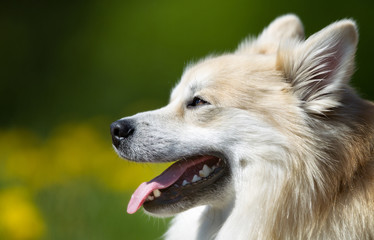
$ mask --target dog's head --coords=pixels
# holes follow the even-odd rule
[[[234,53],[208,57],[194,65],[187,67],[178,85],[174,88],[168,105],[158,110],[141,113],[118,120],[111,125],[111,130],[114,148],[121,157],[138,162],[176,162],[161,175],[139,187],[133,195],[127,212],[133,213],[142,205],[151,214],[168,215],[180,212],[195,206],[204,204],[219,205],[234,197],[233,191],[245,191],[243,186],[266,180],[263,176],[254,181],[243,171],[252,171],[252,176],[259,172],[274,175],[290,169],[289,155],[297,141],[301,147],[300,138],[309,134],[308,119],[310,115],[323,116],[340,105],[341,94],[352,73],[354,55],[357,42],[357,34],[354,22],[345,20],[332,24],[304,41],[303,28],[298,18],[293,15],[287,15],[277,19],[266,28],[258,38],[245,40]]]

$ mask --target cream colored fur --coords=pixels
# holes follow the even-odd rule
[[[186,70],[179,85],[173,91],[171,102],[178,102],[186,96],[186,91],[193,86],[195,95],[203,96],[214,105],[226,109],[233,115],[243,114],[241,123],[229,119],[229,114],[207,122],[219,131],[222,121],[227,121],[233,138],[238,138],[231,148],[232,154],[233,190],[221,204],[201,206],[179,214],[173,221],[166,235],[167,239],[336,239],[374,239],[374,108],[372,104],[360,99],[347,84],[353,72],[354,58],[358,38],[356,24],[351,20],[343,20],[332,24],[305,40],[300,20],[295,15],[286,15],[275,20],[257,39],[250,38],[242,42],[235,53],[205,59]],[[261,121],[261,123],[247,119],[246,114]],[[242,134],[247,131],[252,133]]]
[[[235,52],[218,56],[211,56],[187,67],[178,85],[174,88],[168,105],[158,110],[142,113],[123,119],[135,125],[133,134],[115,149],[124,158],[145,162],[157,162],[174,161],[187,156],[194,156],[208,152],[222,153],[230,170],[230,181],[217,192],[208,192],[196,202],[185,202],[151,213],[157,216],[167,216],[180,212],[173,220],[164,238],[171,240],[190,240],[299,239],[374,239],[374,105],[358,97],[348,84],[354,69],[354,59],[358,38],[357,28],[354,21],[346,19],[333,23],[305,40],[302,22],[294,15],[286,15],[276,19],[256,38],[249,38],[242,42]],[[197,97],[208,103],[191,109],[187,104]]]

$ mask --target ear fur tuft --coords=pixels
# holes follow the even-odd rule
[[[303,103],[305,110],[310,113],[323,114],[331,109],[340,105],[341,93],[345,84],[349,81],[354,69],[354,57],[358,40],[357,28],[355,22],[351,20],[343,20],[330,25],[313,35],[303,42],[291,41],[283,43],[279,49],[277,57],[277,68],[283,72],[287,81],[291,84],[294,92]]]

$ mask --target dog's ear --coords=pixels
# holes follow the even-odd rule
[[[277,57],[277,69],[283,71],[286,80],[291,84],[293,91],[303,103],[304,109],[310,113],[323,114],[340,105],[340,101],[345,84],[349,81],[354,69],[354,57],[358,40],[357,28],[355,22],[351,20],[343,20],[332,24],[313,35],[303,42],[293,42],[284,43],[279,49]]]
[[[304,33],[303,26],[300,20],[297,16],[292,14],[288,14],[277,18],[266,28],[262,32],[257,39],[252,38],[250,37],[244,40],[239,46],[235,53],[240,54],[269,54],[276,53],[281,42],[286,40],[293,39],[301,40],[304,39]]]

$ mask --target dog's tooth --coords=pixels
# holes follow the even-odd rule
[[[199,171],[199,176],[201,177],[205,177],[208,176],[204,174],[206,173],[202,170]]]
[[[212,171],[212,169],[206,165],[204,163],[203,170],[203,171],[207,177]]]
[[[179,187],[179,185],[175,184],[174,183],[174,187]]]
[[[217,167],[218,166],[214,165],[212,167],[212,171],[214,171]]]
[[[195,174],[192,180],[192,183],[196,182],[201,180],[201,177],[200,177],[196,175]]]
[[[186,180],[185,179],[182,183],[182,186],[184,186],[190,183]]]
[[[151,201],[154,200],[154,196],[150,196],[150,194],[147,198],[147,200]]]
[[[157,189],[153,191],[153,194],[156,198],[160,196],[161,194],[161,192]]]

